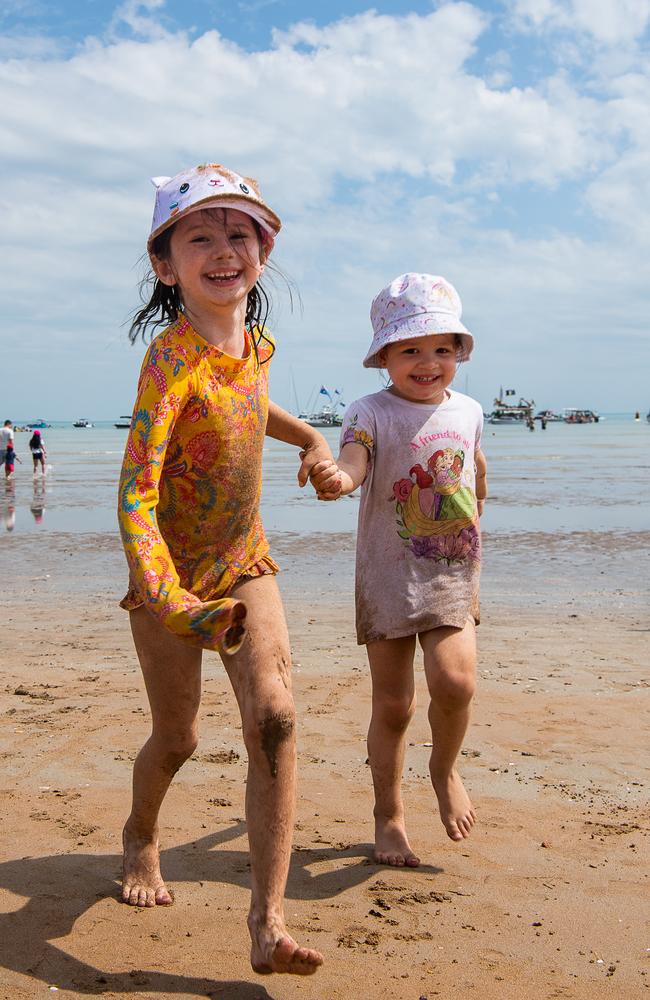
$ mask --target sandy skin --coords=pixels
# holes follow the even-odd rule
[[[421,861],[411,848],[406,832],[401,788],[407,729],[415,711],[415,685],[413,667],[416,636],[376,641],[367,645],[372,678],[373,705],[368,737],[368,750],[375,796],[375,862],[393,867],[417,868]],[[462,629],[443,627],[420,634],[419,639],[424,655],[425,672],[430,698],[428,716],[432,734],[432,749],[429,764],[432,785],[437,798],[441,820],[450,839],[459,843],[469,836],[476,818],[473,806],[455,767],[455,762],[469,723],[471,701],[475,685],[476,644],[474,624],[470,622]]]
[[[173,896],[167,888],[161,874],[159,860],[159,847],[157,841],[142,840],[130,832],[127,824],[123,831],[123,862],[122,901],[128,905],[144,907],[153,907],[157,905],[168,906],[173,903]]]
[[[476,814],[468,794],[455,768],[451,774],[438,778],[432,773],[432,781],[438,802],[440,817],[449,837],[453,841],[460,842],[468,837],[476,821]]]
[[[255,926],[253,921],[249,918],[249,929],[252,941],[251,954],[251,964],[254,971],[261,975],[269,975],[274,973],[307,976],[314,974],[323,963],[323,957],[318,951],[299,946],[291,936],[287,933],[281,920],[271,927]]]
[[[251,936],[251,964],[259,974],[284,973],[309,976],[324,962],[321,953],[299,946],[285,930],[283,900],[291,848],[295,791],[295,732],[288,637],[276,581],[271,575],[239,582],[233,592],[245,601],[248,611],[248,634],[240,651],[222,658],[240,709],[249,763],[246,787],[246,807],[251,869],[251,903],[248,925]],[[133,906],[168,906],[174,900],[160,872],[158,838],[158,812],[175,773],[198,745],[198,715],[201,698],[201,649],[188,646],[166,632],[143,607],[130,614],[133,635],[145,681],[152,715],[152,731],[134,763],[132,811],[124,827],[123,902]]]
[[[420,858],[415,855],[410,846],[403,823],[397,822],[391,819],[375,817],[375,844],[373,858],[376,863],[396,867],[404,867],[415,868],[420,865]]]
[[[249,919],[249,928],[252,940],[251,953],[251,964],[254,971],[261,975],[280,973],[306,976],[314,974],[323,962],[323,957],[318,951],[302,947],[287,933],[281,919],[270,925],[257,924]],[[124,847],[122,901],[129,905],[143,907],[168,906],[173,904],[174,898],[165,885],[160,869],[158,843],[144,842],[135,836],[125,827],[123,834]]]

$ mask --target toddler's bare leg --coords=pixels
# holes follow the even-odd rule
[[[197,718],[201,694],[201,649],[189,645],[168,632],[143,606],[130,613],[131,628],[145,683],[152,716],[152,733],[136,758],[133,773],[133,796],[132,809],[123,831],[124,854],[122,900],[128,904],[142,906],[169,905],[173,900],[162,879],[159,864],[158,817],[160,807],[175,773],[194,751],[198,741]]]
[[[372,712],[367,741],[369,760],[372,774],[375,798],[375,861],[394,866],[417,867],[420,862],[410,847],[406,833],[401,787],[404,759],[406,731],[415,710],[415,691],[413,669],[415,636],[377,641],[366,644],[372,678]]]
[[[474,623],[468,621],[464,628],[441,627],[419,635],[424,654],[425,672],[431,698],[429,710],[433,747],[430,759],[430,775],[438,801],[441,819],[450,838],[458,842],[468,836],[475,821],[475,814],[472,804],[455,767],[455,763],[469,723],[471,701],[475,688],[476,662],[476,640]]]
[[[295,713],[291,688],[289,641],[283,609],[275,578],[269,575],[241,581],[233,590],[233,595],[245,602],[247,634],[240,651],[223,659],[238,701],[249,761],[246,791],[246,811],[251,863],[251,901],[248,922],[252,942],[251,963],[256,972],[266,974],[274,972],[307,975],[314,973],[324,960],[319,952],[298,945],[286,930],[284,919],[284,898],[290,858],[295,808]]]

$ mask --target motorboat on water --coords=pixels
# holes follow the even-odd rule
[[[114,423],[114,427],[122,429],[129,429],[131,425],[131,421],[132,419],[131,415],[123,415],[119,417],[119,420]]]
[[[73,422],[73,427],[78,428],[92,428],[93,424],[89,420],[85,418],[79,418]]]
[[[559,414],[552,410],[548,409],[544,410],[541,410],[536,413],[534,419],[547,422],[562,422],[563,418],[561,414]]]
[[[563,421],[570,424],[579,424],[598,423],[600,419],[599,415],[594,411],[589,409],[571,408],[564,408],[562,417]]]

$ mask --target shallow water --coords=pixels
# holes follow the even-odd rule
[[[485,427],[483,444],[489,463],[490,500],[483,518],[483,530],[490,533],[534,532],[637,531],[650,529],[648,486],[650,463],[650,424],[627,415],[611,415],[597,424],[572,426],[553,422],[543,431],[530,432],[521,426]],[[10,546],[12,536],[37,533],[44,535],[55,532],[99,533],[116,531],[116,488],[127,432],[102,423],[88,430],[59,425],[44,431],[49,466],[46,478],[32,478],[27,433],[16,433],[17,454],[23,459],[12,481],[0,484],[0,544]],[[310,488],[300,489],[295,481],[298,467],[297,450],[269,439],[265,447],[262,513],[268,533],[352,532],[356,525],[358,494],[327,505],[316,501]],[[324,432],[336,452],[339,432],[328,429]]]

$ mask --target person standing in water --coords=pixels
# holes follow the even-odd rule
[[[34,477],[38,474],[39,464],[41,470],[41,474],[45,476],[45,462],[46,452],[44,442],[40,430],[34,430],[29,442],[29,446],[33,460],[33,467]]]

